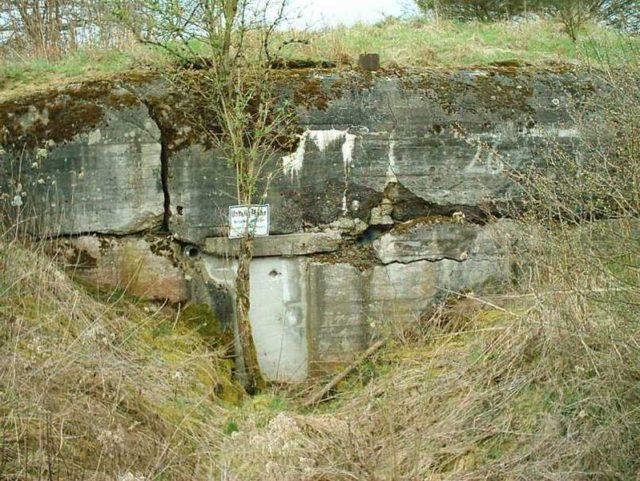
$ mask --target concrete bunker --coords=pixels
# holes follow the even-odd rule
[[[299,111],[301,142],[293,152],[283,152],[266,202],[272,207],[272,236],[256,240],[252,268],[252,320],[262,368],[269,379],[294,382],[348,360],[373,339],[387,322],[411,322],[433,303],[453,292],[486,289],[506,281],[510,273],[509,246],[513,233],[503,207],[519,194],[507,172],[541,164],[541,150],[551,141],[570,147],[579,133],[570,113],[570,104],[593,91],[590,81],[571,71],[490,68],[453,71],[422,69],[410,72],[311,72],[287,74]],[[103,85],[89,97],[77,86],[62,92],[0,104],[0,142],[0,210],[11,215],[27,211],[39,218],[37,236],[57,238],[71,264],[91,282],[124,287],[137,296],[176,303],[206,302],[218,319],[233,324],[233,242],[225,239],[226,215],[235,184],[233,170],[170,113],[179,100],[169,96],[156,78],[144,84]],[[87,122],[65,126],[64,136],[56,137],[51,128],[36,128],[53,105],[63,105],[80,114],[101,110]],[[322,100],[304,93],[310,81]],[[503,220],[489,223],[485,210]]]
[[[414,321],[431,305],[452,293],[501,285],[509,277],[509,242],[510,222],[503,221],[486,226],[462,225],[457,223],[417,224],[401,233],[391,231],[373,242],[370,264],[354,266],[350,257],[353,241],[346,239],[337,231],[273,236],[254,240],[255,249],[251,267],[251,319],[260,365],[266,378],[273,381],[301,381],[309,375],[320,374],[353,359],[353,355],[363,350],[392,323],[406,323]],[[218,289],[222,286],[232,297],[235,265],[232,257],[236,241],[222,238],[206,239],[202,254],[191,266],[196,273],[191,281]],[[233,318],[225,320],[226,325],[232,325]]]

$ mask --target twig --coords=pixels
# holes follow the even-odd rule
[[[384,346],[385,341],[378,341],[371,346],[357,359],[345,369],[331,379],[331,381],[302,404],[305,407],[311,407],[323,401],[327,393],[343,380],[361,364]]]
[[[471,294],[467,293],[460,292],[444,288],[437,288],[450,294],[451,294],[469,299],[478,302],[511,315],[515,317],[522,317],[518,314],[502,307],[490,302],[486,300],[475,296]]]

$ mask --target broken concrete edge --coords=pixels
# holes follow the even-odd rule
[[[414,223],[391,230],[373,241],[373,247],[376,257],[385,265],[398,262],[405,264],[425,260],[435,262],[446,259],[462,262],[470,258],[478,259],[485,256],[499,255],[508,250],[503,244],[507,234],[503,226],[505,222],[499,221],[483,226],[464,222],[463,217],[459,220],[451,222],[436,222]]]
[[[253,257],[266,257],[281,256],[285,257],[298,256],[338,251],[342,243],[342,237],[339,231],[329,231],[317,233],[300,233],[253,238]],[[235,257],[238,253],[241,239],[231,239],[219,237],[205,239],[203,250],[204,253],[222,257]]]
[[[52,156],[65,163],[65,167],[58,170],[55,165],[46,172],[47,176],[40,175],[41,161],[38,157],[49,155],[47,149],[62,149],[62,145],[56,144],[38,150],[33,154],[36,167],[28,176],[37,190],[35,196],[46,208],[41,217],[45,220],[52,220],[64,208],[73,213],[74,222],[64,224],[56,218],[53,222],[49,222],[53,230],[64,228],[63,234],[76,234],[87,231],[105,231],[121,235],[140,229],[137,218],[128,223],[121,220],[129,218],[131,212],[138,212],[140,204],[150,206],[149,215],[156,216],[163,210],[163,229],[172,231],[186,242],[203,243],[205,236],[220,235],[224,233],[216,229],[221,223],[218,215],[211,216],[209,210],[212,202],[221,213],[226,209],[217,207],[221,204],[215,198],[211,202],[210,185],[211,179],[215,177],[216,171],[202,171],[202,178],[208,185],[201,187],[193,184],[194,161],[190,159],[183,164],[184,170],[191,173],[186,180],[187,189],[183,193],[176,185],[175,172],[169,172],[170,153],[177,149],[172,148],[172,134],[165,131],[169,122],[173,127],[180,126],[180,122],[170,116],[166,119],[159,114],[158,107],[151,98],[155,99],[157,94],[164,92],[165,102],[169,104],[165,85],[159,85],[153,96],[146,87],[138,86],[115,85],[111,87],[112,93],[108,99],[96,100],[96,104],[105,108],[103,114],[108,116],[117,112],[119,125],[123,119],[128,126],[131,116],[139,116],[140,111],[146,112],[146,119],[138,126],[141,134],[147,131],[143,137],[148,137],[149,129],[146,125],[155,123],[153,138],[137,145],[139,139],[136,137],[136,144],[125,149],[121,149],[134,140],[127,141],[121,145],[105,141],[105,133],[109,131],[108,124],[113,124],[113,119],[102,118],[98,125],[83,123],[85,127],[95,128],[70,142],[87,148],[90,144],[90,152],[83,154],[83,166],[68,171],[79,179],[87,172],[97,173],[88,168],[83,170],[84,163],[88,166],[95,165],[94,161],[106,156],[110,161],[99,164],[108,166],[107,175],[112,176],[119,174],[122,181],[118,183],[119,187],[112,195],[94,193],[101,191],[87,181],[88,175],[83,182],[71,177],[64,190],[60,185],[66,171],[66,159],[71,157],[68,150]],[[435,196],[433,191],[439,189],[425,188],[427,182],[411,180],[416,172],[412,171],[401,174],[399,166],[404,164],[409,165],[408,156],[405,160],[402,155],[403,137],[394,129],[391,133],[388,121],[393,120],[384,112],[376,112],[380,130],[373,129],[372,136],[382,135],[383,140],[388,137],[388,146],[383,142],[378,148],[386,150],[386,154],[355,162],[354,154],[357,144],[353,136],[357,133],[363,135],[370,127],[352,125],[352,119],[339,117],[339,112],[354,110],[345,107],[363,108],[376,104],[373,97],[366,102],[356,101],[347,95],[351,90],[343,83],[329,75],[325,80],[338,82],[333,90],[327,85],[321,83],[310,89],[306,86],[307,94],[315,94],[317,88],[328,89],[337,96],[327,95],[327,112],[323,113],[318,111],[317,107],[301,105],[301,127],[307,125],[307,135],[314,138],[312,152],[318,159],[320,154],[325,155],[323,150],[328,147],[331,139],[341,139],[342,147],[335,145],[326,154],[336,155],[338,175],[327,177],[327,182],[319,183],[324,186],[333,185],[333,189],[315,192],[316,198],[304,191],[310,186],[302,184],[298,185],[293,182],[297,174],[308,168],[317,168],[326,165],[325,161],[318,162],[295,158],[288,164],[291,176],[291,184],[285,184],[283,188],[285,193],[276,192],[283,200],[278,204],[284,215],[276,217],[273,224],[280,235],[295,232],[314,224],[336,224],[335,228],[345,230],[348,235],[357,235],[373,225],[388,226],[416,215],[430,214],[435,212],[446,213],[466,212],[469,218],[472,214],[465,209],[459,208],[451,202],[461,200],[472,204],[468,210],[478,210],[473,208],[476,197],[470,199],[466,194],[474,189],[465,184],[460,190],[452,193],[446,185],[440,189],[441,195]],[[438,79],[424,78],[424,82],[409,85],[392,75],[382,74],[376,77],[380,82],[380,95],[384,94],[388,102],[390,93],[386,80],[399,82],[396,90],[401,93],[413,92],[417,87],[420,93],[417,97],[428,104],[435,102],[438,112],[442,113],[442,118],[430,128],[430,136],[439,136],[448,129],[458,141],[462,135],[468,145],[490,141],[492,133],[464,132],[457,121],[452,123],[448,121],[459,117],[464,108],[457,104],[451,105],[451,97],[455,99],[454,92],[447,96],[444,92],[433,97],[433,92],[427,95],[422,91],[434,82],[440,86],[440,81],[453,74],[459,82],[458,76],[465,74],[463,70],[441,75]],[[501,195],[502,183],[495,184],[493,175],[498,180],[498,170],[491,153],[484,152],[485,158],[479,150],[473,157],[470,164],[460,164],[459,170],[466,173],[462,175],[463,181],[467,173],[473,182],[482,185],[482,181],[475,179],[478,173],[489,176],[483,180],[489,183],[489,187],[499,198],[490,199],[491,206],[502,199]],[[121,192],[125,192],[125,198],[132,207],[125,205],[119,209],[127,215],[108,216],[108,210],[101,207],[110,203],[100,202],[103,198],[112,199]],[[500,102],[491,101],[484,109],[497,114],[499,109],[512,104],[512,100],[522,98],[519,94],[513,98],[509,97]],[[72,191],[66,197],[77,200],[83,196],[86,203],[82,201],[80,206],[62,204],[60,200],[68,199],[49,199],[49,194],[55,191],[57,196]],[[131,161],[132,166],[140,163],[144,168],[125,179],[126,169],[113,167],[112,162],[118,167],[124,165],[124,160]],[[187,213],[195,210],[196,214],[185,218],[182,227],[176,220],[181,214],[173,215],[172,202],[177,210],[185,209]],[[100,91],[91,94],[76,92],[77,100],[81,105],[91,104],[90,100],[96,97]],[[5,195],[9,196],[6,202],[23,202],[27,200],[16,196],[17,186],[9,186]],[[495,94],[492,81],[490,91],[485,91],[488,86],[481,82],[480,90],[483,102],[488,93]],[[395,194],[396,199],[387,191],[392,184],[403,192]],[[306,207],[296,208],[293,214],[289,208],[295,204],[302,205],[301,199],[307,202]],[[372,175],[373,169],[367,168],[369,160],[377,165],[377,175]],[[543,104],[534,106],[528,105],[532,112],[546,104],[546,97],[541,97]],[[370,111],[364,110],[362,123],[366,124],[371,115]],[[138,198],[131,198],[125,188],[132,192],[142,192]],[[514,130],[518,124],[514,121],[503,128]],[[357,90],[369,91],[363,84],[356,83]],[[103,218],[109,219],[105,226],[98,225]],[[502,91],[505,86],[498,81],[497,90]],[[318,179],[314,172],[310,172],[309,179]],[[137,150],[143,150],[145,155],[137,157]],[[414,138],[406,136],[414,130],[409,129],[403,134],[407,138]],[[472,69],[473,77],[478,77],[477,69]],[[23,108],[22,104],[13,106],[13,110]],[[34,112],[34,119],[45,114]],[[450,177],[444,168],[443,179]],[[48,116],[45,123],[51,127],[51,122]],[[101,151],[109,148],[108,157]],[[183,126],[187,136],[190,128]],[[357,169],[367,166],[363,173]],[[410,101],[401,95],[402,102]],[[511,72],[506,80],[513,80]],[[179,199],[181,194],[185,197],[184,201]],[[348,213],[356,218],[345,217]],[[31,118],[30,110],[25,116]],[[17,113],[10,111],[12,118]],[[468,81],[461,84],[466,88]],[[468,155],[474,155],[472,148]],[[356,127],[363,132],[355,132]],[[513,107],[520,105],[519,100]],[[553,102],[554,109],[559,107]],[[200,200],[206,198],[206,204]],[[92,202],[96,206],[91,210]],[[172,110],[166,106],[168,113]],[[336,219],[339,214],[344,217]],[[293,153],[284,157],[290,158]],[[157,173],[160,164],[160,175]],[[320,80],[313,77],[314,82]],[[206,205],[206,209],[198,207]],[[339,127],[345,130],[335,130]],[[371,147],[377,147],[374,142]],[[318,195],[322,201],[317,201]],[[380,158],[385,162],[379,163]],[[322,210],[317,206],[324,206]],[[94,214],[90,216],[84,212]]]
[[[399,224],[388,230],[378,230],[376,226],[367,226],[374,230],[372,240],[364,236],[355,237],[344,231],[331,229],[324,231],[257,237],[253,239],[253,257],[284,257],[305,256],[314,257],[320,261],[349,263],[356,264],[354,250],[361,251],[367,247],[371,250],[370,263],[386,265],[393,263],[405,264],[424,260],[435,262],[446,259],[462,262],[471,257],[478,259],[487,255],[506,252],[513,221],[500,219],[484,224],[469,223],[455,217],[446,220],[429,218],[421,219]],[[222,237],[209,237],[200,246],[193,244],[192,248],[206,254],[224,258],[232,258],[237,256],[241,240]],[[186,245],[185,256],[192,257],[189,252],[190,245]]]

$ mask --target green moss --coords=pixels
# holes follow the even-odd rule
[[[112,79],[98,79],[68,86],[63,89],[50,89],[12,99],[0,104],[0,143],[18,148],[29,148],[41,147],[48,141],[59,143],[70,140],[78,134],[92,130],[103,120],[106,109],[120,110],[140,105],[139,99],[121,86],[133,87],[149,82],[155,77],[148,72],[133,71]]]
[[[105,104],[112,108],[119,110],[126,108],[135,107],[139,105],[140,103],[139,99],[136,96],[129,92],[125,91],[126,92],[117,92],[119,93],[112,92],[106,96],[103,100]]]
[[[13,102],[6,104],[0,105],[0,123],[4,128],[2,143],[6,145],[12,145],[20,149],[24,147],[30,149],[41,146],[48,141],[59,143],[71,139],[78,133],[92,129],[103,117],[103,109],[98,105],[58,96],[48,98],[24,99],[19,102]]]
[[[214,391],[218,399],[222,401],[224,404],[236,406],[241,405],[245,398],[245,392],[240,386],[231,380],[231,376],[229,372],[229,377],[223,380],[225,382],[218,382]]]
[[[390,75],[396,75],[405,90],[417,92],[438,103],[447,115],[458,116],[466,111],[472,114],[480,112],[490,112],[500,114],[499,120],[506,120],[513,117],[520,118],[524,114],[533,114],[533,109],[529,103],[534,91],[534,86],[541,78],[569,72],[569,67],[523,67],[502,65],[495,67],[477,66],[473,69],[453,69],[431,68],[419,71],[390,73]],[[469,103],[471,97],[473,102]],[[459,124],[457,128],[462,128]]]
[[[229,420],[228,420],[224,427],[224,431],[223,429],[224,434],[228,436],[233,434],[234,433],[239,431],[239,426],[236,420],[231,419]]]
[[[232,333],[223,328],[210,306],[204,303],[190,303],[180,312],[179,323],[187,328],[196,332],[209,344],[213,346],[226,346],[232,343],[233,340]]]
[[[177,152],[195,143],[203,143],[205,139],[198,128],[193,123],[193,119],[188,113],[191,109],[190,105],[185,104],[185,99],[180,99],[171,93],[164,96],[151,95],[146,98],[145,103],[149,110],[150,114],[162,132],[162,138],[164,143],[170,152]]]
[[[309,109],[326,110],[329,102],[329,97],[320,80],[313,78],[306,79],[298,85],[294,92],[294,103],[299,106]]]

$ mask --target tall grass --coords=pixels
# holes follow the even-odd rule
[[[7,237],[0,239],[0,418],[0,479],[192,479],[199,476],[205,477],[218,467],[214,454],[219,448],[227,411],[220,399],[238,400],[240,390],[231,383],[229,368],[221,353],[210,349],[174,315],[169,317],[162,306],[136,306],[121,295],[101,300],[73,283],[56,263],[42,253],[40,247]]]
[[[13,97],[26,94],[33,90],[53,87],[76,81],[112,76],[129,70],[143,68],[158,68],[167,62],[161,53],[142,46],[133,46],[128,50],[79,50],[56,61],[51,62],[38,58],[16,58],[0,60],[0,101],[4,97]]]
[[[295,480],[331,479],[426,480],[546,479],[550,480],[633,479],[640,467],[636,454],[640,448],[640,420],[638,380],[640,358],[638,329],[623,322],[617,324],[608,309],[597,302],[586,303],[582,292],[567,288],[562,277],[545,282],[546,292],[489,300],[493,307],[476,301],[466,301],[429,319],[430,327],[424,328],[418,339],[387,351],[375,362],[381,373],[358,392],[343,392],[342,398],[328,413],[280,414],[261,427],[248,420],[224,448],[234,479],[264,479],[265,465],[270,479]]]
[[[640,94],[633,46],[618,50],[593,50],[599,69],[593,73],[596,94],[588,105],[575,106],[574,118],[580,134],[571,148],[550,142],[544,166],[517,178],[524,190],[527,210],[520,219],[519,283],[510,294],[479,299],[470,292],[437,309],[387,342],[389,346],[339,387],[332,402],[312,412],[298,406],[295,396],[288,400],[268,394],[237,408],[221,404],[217,398],[233,391],[224,361],[175,319],[124,301],[101,301],[74,285],[58,267],[33,246],[27,247],[12,234],[0,240],[0,444],[0,479],[107,479],[338,480],[634,480],[640,471],[640,329],[638,313],[640,298]],[[340,47],[336,37],[334,54],[357,52],[360,46]],[[614,56],[627,61],[626,69],[611,60]]]

